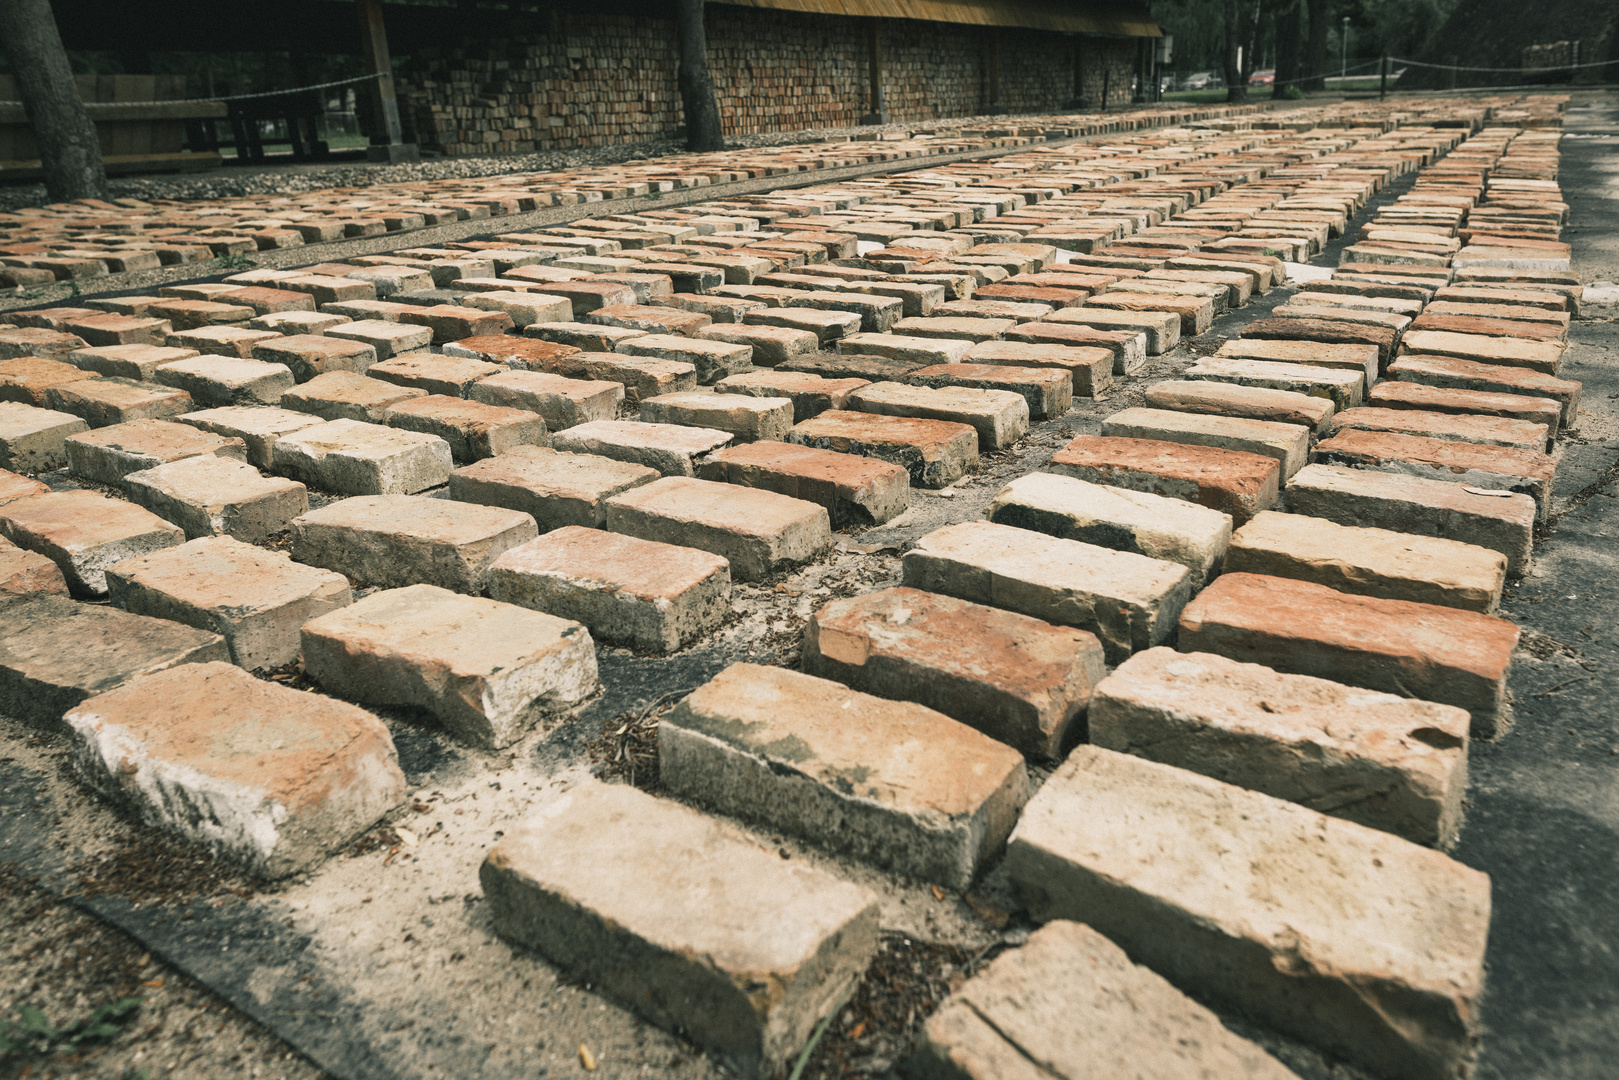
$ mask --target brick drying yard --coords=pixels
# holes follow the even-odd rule
[[[0,214],[0,495],[0,1009],[38,1005],[60,1026],[127,996],[144,999],[101,1041],[34,1038],[0,1067],[38,1077],[782,1077],[809,1052],[803,1077],[1571,1078],[1604,1075],[1619,1051],[1613,679],[1619,413],[1614,99],[1594,91],[1054,116],[548,172],[193,202],[95,201]]]

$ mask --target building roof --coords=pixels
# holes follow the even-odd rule
[[[710,2],[751,8],[847,16],[860,16],[942,22],[972,25],[1157,38],[1163,33],[1141,0],[710,0]]]

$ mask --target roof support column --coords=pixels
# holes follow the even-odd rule
[[[1002,102],[1001,33],[998,28],[992,28],[988,31],[987,60],[988,106],[985,111],[990,114],[1004,113],[1006,110]]]
[[[367,154],[368,160],[386,162],[414,162],[420,160],[418,146],[404,143],[383,16],[381,0],[356,0],[360,28],[362,56],[369,72],[374,76],[370,84],[376,117],[381,130],[372,132]]]
[[[861,118],[862,125],[886,124],[891,122],[890,116],[884,107],[883,92],[883,65],[880,20],[875,17],[868,19],[869,40],[870,104],[870,112]]]

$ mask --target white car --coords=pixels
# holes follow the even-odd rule
[[[1204,71],[1195,73],[1186,77],[1182,82],[1182,88],[1188,90],[1199,90],[1211,88],[1216,82],[1215,72]]]

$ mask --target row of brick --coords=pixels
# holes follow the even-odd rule
[[[138,531],[74,561],[81,530],[140,508],[8,476],[0,529],[34,556],[26,598],[5,609],[20,646],[0,666],[0,706],[49,724],[66,714],[86,778],[138,805],[196,805],[202,774],[213,815],[191,834],[274,875],[310,865],[403,796],[386,729],[354,707],[254,680],[238,668],[296,654],[322,689],[355,702],[425,707],[458,739],[496,747],[593,690],[596,637],[669,650],[704,636],[726,612],[730,579],[758,578],[824,554],[833,521],[890,520],[909,486],[951,482],[941,460],[1006,446],[1077,393],[1093,395],[1282,279],[1281,254],[1307,258],[1390,178],[1435,163],[1467,130],[1410,128],[1140,141],[1130,170],[1070,148],[652,219],[504,237],[486,251],[534,260],[436,276],[466,250],[401,254],[395,275],[252,275],[228,288],[310,296],[326,332],[250,342],[281,350],[291,383],[275,400],[93,426],[58,438],[70,471],[150,507]],[[1040,964],[1100,963],[1185,1038],[1164,1067],[1289,1075],[1173,988],[1205,994],[1390,1076],[1449,1076],[1470,1061],[1488,918],[1488,880],[1437,852],[1457,835],[1469,738],[1498,734],[1514,628],[1490,614],[1550,485],[1544,450],[1578,402],[1547,349],[1524,354],[1519,320],[1473,311],[1464,357],[1431,351],[1415,325],[1430,301],[1565,314],[1579,288],[1555,273],[1422,266],[1425,240],[1399,239],[1410,263],[1346,264],[1208,358],[1000,493],[985,520],[937,529],[904,555],[904,586],[827,605],[810,622],[802,672],[736,664],[665,716],[658,743],[667,793],[902,873],[962,889],[1003,852],[1017,898],[1047,929],[969,984],[930,1021],[922,1052],[949,1075],[997,1075],[1051,1037],[1018,1021]],[[631,789],[583,784],[496,846],[482,872],[497,927],[754,1076],[777,1070],[872,957],[878,914],[870,891],[763,851],[714,818]],[[289,517],[294,562],[235,538],[227,512],[179,531],[180,505],[136,492],[179,465],[219,493],[224,475],[351,496]],[[42,386],[35,355],[17,393],[65,394],[116,361],[128,382],[192,394],[162,355],[163,343],[33,340],[81,378]],[[1130,1045],[1134,1026],[1066,978],[1037,990],[1098,1019],[1050,1048],[1060,1061]],[[243,717],[320,760],[293,768],[254,745],[197,758],[179,742],[186,724],[234,730]],[[356,321],[431,330],[429,341],[384,359],[315,345]],[[1454,360],[1493,371],[1492,403],[1413,377]],[[475,446],[496,427],[446,411],[474,404],[527,413],[530,438]],[[1393,422],[1410,445],[1349,462],[1336,445]],[[569,319],[530,318],[521,337],[475,322],[496,310],[512,328],[536,295],[566,299]],[[407,270],[455,297],[518,293],[509,305],[449,315]],[[355,778],[341,812],[302,794],[334,769]],[[1438,453],[1471,455],[1461,482],[1409,476]],[[633,885],[652,855],[672,878],[653,905]],[[389,469],[389,452],[414,435],[435,464]],[[1036,794],[1023,757],[1066,759]],[[115,607],[84,606],[59,594],[93,592],[98,570]],[[46,314],[65,334],[108,312]],[[383,588],[355,602],[344,577]],[[450,501],[412,495],[448,480]]]

